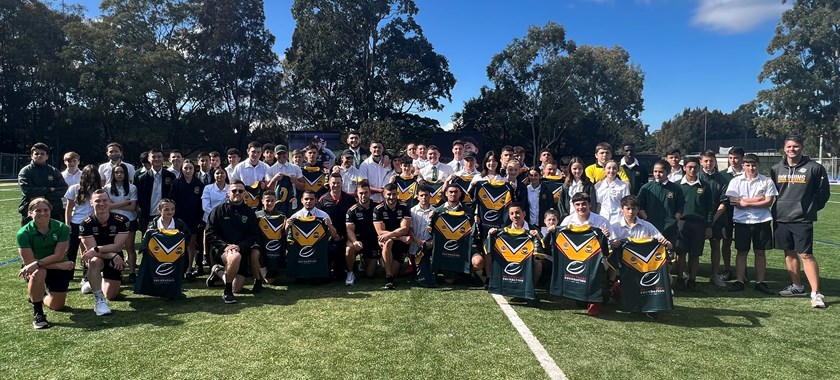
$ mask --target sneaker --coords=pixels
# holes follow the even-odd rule
[[[806,296],[807,294],[805,290],[803,285],[798,285],[790,284],[782,290],[777,293],[781,296],[786,297]]]
[[[728,288],[728,290],[733,292],[738,291],[742,291],[745,289],[745,285],[744,283],[739,281],[735,281],[735,282],[731,284]]]
[[[92,289],[90,284],[88,280],[86,279],[82,279],[80,283],[81,292],[84,294],[92,294]]]
[[[647,318],[656,320],[657,318],[658,320],[658,314],[655,312],[645,312],[644,314]]]
[[[205,274],[204,271],[204,266],[202,265],[198,265],[194,268],[193,272],[197,277],[202,276]]]
[[[33,324],[33,328],[36,329],[46,329],[50,327],[51,327],[51,325],[47,320],[45,314],[36,314],[35,316],[34,314]]]
[[[766,284],[765,282],[756,282],[755,286],[755,290],[762,292],[766,294],[773,295],[776,293],[770,289]]]
[[[587,310],[587,314],[590,316],[595,317],[599,316],[601,312],[601,305],[597,303],[589,303]]]
[[[727,270],[722,272],[717,276],[723,281],[730,281],[735,279],[734,272],[730,270]]]
[[[112,311],[107,302],[104,298],[100,298],[102,299],[97,299],[95,302],[94,310],[97,316],[111,315]]]
[[[822,294],[818,293],[817,294],[811,297],[811,306],[814,308],[826,308],[826,306],[824,302],[824,297]]]
[[[184,274],[184,278],[189,282],[193,282],[196,280],[196,276],[194,272],[190,271],[189,271]]]
[[[720,288],[724,288],[727,286],[726,285],[723,279],[720,275],[714,275],[710,277],[710,283]]]
[[[259,279],[255,279],[254,282],[252,289],[252,293],[255,294],[261,292],[263,289],[263,280]]]
[[[221,279],[222,275],[221,274],[219,274],[223,272],[223,268],[221,265],[217,264],[212,267],[212,268],[208,277],[206,280],[206,286],[209,287],[213,287],[215,284],[217,280]]]
[[[393,281],[393,277],[386,277],[386,283],[384,287],[384,289],[389,290],[394,290],[395,288],[394,282]]]
[[[346,276],[345,285],[347,286],[351,286],[355,285],[355,276],[354,272],[348,272]]]
[[[222,295],[222,298],[225,304],[234,304],[238,302],[235,297],[233,293],[226,293]]]

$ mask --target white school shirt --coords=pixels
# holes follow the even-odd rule
[[[771,179],[759,173],[756,178],[750,179],[745,175],[740,175],[732,178],[729,184],[726,192],[726,196],[731,197],[741,197],[752,198],[762,196],[778,196],[778,192],[775,185]],[[735,207],[733,215],[734,222],[744,224],[756,224],[771,221],[772,217],[770,206],[763,208],[750,207],[746,208]]]
[[[114,195],[112,192],[112,184],[109,183],[103,188],[109,196],[112,203],[120,203],[128,200],[136,202],[138,201],[137,189],[135,185],[129,183],[129,193],[127,194],[122,186],[117,186],[117,191],[119,195]],[[136,211],[132,211],[117,209],[113,209],[111,212],[122,215],[129,219],[129,221],[133,221],[137,219],[137,215]]]
[[[359,170],[360,176],[368,181],[370,187],[377,188],[382,188],[386,183],[387,176],[391,168],[386,168],[382,166],[381,161],[378,163],[373,160],[373,156],[370,156],[361,164]],[[371,193],[371,199],[375,202],[380,203],[384,201],[383,193]]]
[[[203,222],[208,222],[208,218],[211,211],[220,204],[224,203],[227,198],[227,193],[230,186],[227,184],[220,190],[215,182],[204,187],[201,198],[202,202],[202,210],[204,211],[203,218]]]
[[[110,183],[113,167],[109,161],[101,164],[98,168],[98,171],[102,180],[106,183]],[[126,175],[125,179],[132,183],[134,179],[135,175],[135,167],[131,164],[127,162],[123,161],[121,163],[125,165],[128,171]]]
[[[597,195],[597,201],[600,206],[599,215],[604,217],[612,224],[616,224],[623,216],[621,209],[621,200],[624,196],[629,195],[629,190],[627,184],[620,179],[616,178],[611,184],[605,179],[595,184],[595,188]]]
[[[264,180],[269,169],[269,167],[264,161],[258,161],[256,165],[252,165],[248,160],[241,162],[235,167],[231,176],[231,183],[235,180],[241,180],[246,186],[250,186],[257,182]]]

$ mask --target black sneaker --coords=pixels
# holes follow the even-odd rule
[[[46,329],[50,327],[51,327],[51,325],[47,320],[45,314],[35,314],[33,320],[33,328],[36,329]]]
[[[217,264],[212,267],[212,268],[208,277],[206,280],[206,286],[209,287],[213,287],[215,284],[217,280],[221,279],[221,275],[218,273],[223,270],[222,266],[218,264]]]
[[[202,265],[198,265],[194,268],[193,272],[198,278],[198,276],[202,276],[205,274],[204,271],[204,266]]]
[[[226,293],[224,294],[223,294],[222,298],[225,304],[234,304],[238,302],[234,296],[234,294],[232,293]]]
[[[395,288],[394,281],[393,283],[394,279],[392,276],[388,276],[390,277],[386,277],[386,283],[384,287],[384,289],[389,290],[394,290]]]
[[[775,295],[776,293],[769,288],[766,284],[765,282],[756,282],[755,287],[754,285],[755,290],[756,290],[769,295]]]
[[[128,283],[132,284],[136,282],[137,275],[135,274],[137,273],[129,273],[128,278]]]
[[[738,291],[742,291],[745,289],[745,285],[744,283],[739,281],[735,281],[735,282],[731,284],[728,288],[728,290],[733,292]]]
[[[189,282],[193,282],[196,280],[196,276],[194,272],[190,271],[189,271],[185,273],[184,278]]]
[[[647,318],[655,320],[658,319],[658,314],[655,312],[647,312],[643,314],[647,317]]]
[[[697,289],[696,279],[694,280],[690,279],[686,281],[686,289],[690,291],[696,291]]]
[[[252,289],[252,293],[258,293],[262,291],[263,289],[263,284],[262,280],[258,279],[255,279]]]

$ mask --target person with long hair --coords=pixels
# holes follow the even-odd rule
[[[468,192],[477,187],[480,183],[492,180],[497,181],[503,181],[506,179],[499,174],[500,163],[495,151],[491,150],[485,154],[479,175],[473,177]]]
[[[175,211],[175,217],[185,223],[191,232],[187,246],[187,250],[189,257],[187,269],[187,279],[192,280],[198,275],[190,269],[196,257],[196,245],[197,233],[201,229],[202,219],[202,193],[204,189],[204,184],[195,174],[196,172],[194,163],[190,160],[184,160],[180,169],[181,175],[173,184],[171,195],[171,199],[178,205]]]
[[[129,175],[130,171],[125,163],[119,163],[112,169],[111,174],[110,181],[105,185],[104,189],[108,194],[111,200],[110,212],[125,216],[130,222],[128,236],[125,243],[125,247],[128,257],[128,265],[129,271],[128,282],[133,283],[136,279],[137,254],[135,244],[136,233],[138,229],[137,212],[136,213],[138,195],[136,185],[129,183]]]
[[[65,195],[67,202],[67,207],[65,211],[64,221],[70,228],[67,256],[69,260],[75,263],[78,253],[81,241],[79,236],[81,223],[90,215],[94,212],[90,199],[94,191],[101,189],[101,177],[95,165],[88,165],[83,168],[80,183],[69,187]],[[85,273],[81,282],[83,293],[90,289],[84,285],[87,281]]]
[[[593,213],[597,213],[599,209],[597,201],[597,193],[594,185],[585,174],[585,168],[583,160],[578,157],[573,157],[569,162],[569,174],[566,178],[558,202],[558,208],[561,220],[575,211],[572,201],[572,197],[577,193],[582,192],[589,195],[590,205],[590,209]]]

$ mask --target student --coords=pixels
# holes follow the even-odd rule
[[[49,147],[42,143],[35,143],[30,150],[31,163],[23,167],[18,174],[18,182],[21,193],[21,199],[18,210],[21,215],[21,227],[29,222],[28,204],[31,200],[40,197],[47,199],[52,204],[51,213],[51,219],[64,220],[64,212],[62,198],[69,187],[58,170],[47,163],[49,155]]]
[[[292,160],[291,162],[295,165],[300,167],[304,163],[303,156],[303,151],[299,149],[295,149],[291,152],[292,156]]]
[[[368,155],[367,152],[362,152],[361,146],[362,140],[360,133],[355,130],[351,130],[348,134],[346,141],[348,145],[348,150],[350,150],[352,154],[353,166],[354,168],[358,169],[363,161],[367,159]],[[354,195],[355,191],[349,194]]]
[[[712,222],[719,200],[714,198],[709,184],[701,180],[698,172],[701,172],[700,161],[696,157],[686,158],[683,168],[685,174],[679,183],[684,196],[684,204],[682,216],[678,223],[679,237],[677,247],[678,261],[675,269],[676,273],[682,273],[686,263],[686,255],[688,256],[687,265],[689,277],[684,284],[679,280],[676,284],[683,285],[689,290],[696,290],[696,278],[699,268],[699,258],[703,255],[705,239],[712,236]]]
[[[240,180],[248,186],[252,186],[259,183],[259,190],[265,187],[265,179],[266,175],[269,170],[269,166],[264,162],[260,161],[262,154],[262,145],[256,141],[252,141],[247,148],[248,159],[239,163],[234,169],[230,177],[231,181]]]
[[[520,234],[525,233],[535,237],[538,236],[537,230],[529,232],[525,221],[525,209],[521,203],[513,202],[508,209],[510,224],[504,227],[514,231],[521,231]],[[529,287],[526,285],[525,289],[535,286],[540,280],[543,270],[543,265],[542,261],[536,259],[537,256],[536,247],[539,243],[532,245],[535,249],[530,252],[526,251],[513,252],[517,255],[532,255],[534,259],[530,279],[532,282]],[[526,299],[518,297],[513,297],[510,301],[517,302],[526,301],[529,307],[538,307],[539,302],[535,294],[533,299]],[[506,235],[498,235],[506,229],[494,229],[489,230],[488,238],[502,236]],[[487,258],[491,263],[491,268],[493,259],[491,254]],[[501,290],[490,287],[491,292],[495,292]],[[521,248],[528,247],[528,244],[523,244]],[[494,274],[492,276],[497,278],[502,276]],[[523,276],[526,283],[529,277]],[[488,250],[491,250],[490,245],[488,245]],[[515,160],[511,159],[509,163]]]
[[[88,216],[79,226],[80,236],[85,249],[80,260],[87,265],[89,285],[95,299],[94,311],[97,316],[110,315],[111,311],[107,301],[115,299],[119,294],[122,277],[121,272],[126,265],[122,252],[130,227],[130,222],[126,217],[110,212],[110,198],[104,189],[97,189],[90,197],[89,201],[94,211],[93,215]]]
[[[426,145],[420,144],[416,144],[416,151],[417,157],[413,159],[413,164],[417,173],[426,166],[428,165],[427,153],[427,149]]]
[[[471,151],[477,157],[478,157],[480,152],[479,147],[479,145],[476,139],[470,136],[467,136],[460,139],[464,142],[464,148],[465,152],[467,152]]]
[[[671,166],[665,160],[659,160],[653,166],[653,174],[654,180],[642,186],[638,196],[640,209],[639,216],[654,225],[668,241],[676,242],[678,237],[678,229],[677,222],[682,216],[684,204],[684,197],[681,188],[676,184],[670,181],[667,176]]]
[[[176,179],[181,177],[181,169],[184,159],[182,152],[178,149],[172,149],[169,153],[169,162],[170,166],[169,166],[168,170],[174,174]]]
[[[554,158],[553,154],[549,149],[545,148],[540,151],[539,162],[540,160],[539,170],[543,170],[546,163],[551,161],[555,161]]]
[[[666,153],[666,159],[670,166],[670,170],[668,176],[668,180],[674,183],[679,183],[683,176],[684,176],[684,172],[680,164],[681,157],[681,153],[679,149],[672,149]]]
[[[352,197],[354,197],[356,193],[356,186],[358,185],[361,174],[354,163],[354,152],[350,149],[348,149],[343,151],[340,158],[341,160],[340,165],[333,166],[332,173],[335,174],[339,174],[342,178],[342,191]]]
[[[597,200],[599,207],[598,214],[609,220],[611,224],[617,223],[622,216],[620,202],[624,196],[629,195],[629,185],[617,177],[620,169],[618,163],[612,160],[608,160],[603,166],[603,171],[606,177],[595,184],[595,189],[597,196]]]
[[[33,308],[33,329],[45,329],[51,326],[47,319],[43,309],[44,305],[53,310],[62,310],[65,305],[67,290],[71,279],[74,263],[68,260],[66,256],[69,236],[69,228],[61,221],[50,218],[52,203],[45,198],[41,197],[32,199],[27,208],[31,220],[18,231],[16,237],[17,248],[22,261],[22,266],[19,272],[19,276],[23,277],[27,283],[27,292],[29,301]]]
[[[96,166],[92,165],[87,165],[82,171],[81,179],[79,184],[69,187],[65,195],[67,202],[67,209],[65,210],[64,221],[70,228],[70,233],[68,249],[67,253],[68,259],[75,263],[80,245],[80,226],[88,216],[94,213],[91,197],[95,191],[101,188],[101,180]],[[83,292],[86,290],[84,284],[87,280],[82,278]]]
[[[136,211],[138,196],[136,186],[128,182],[128,171],[125,163],[121,163],[112,169],[110,182],[103,188],[110,197],[110,211],[123,216],[129,220],[129,227],[128,234],[125,245],[125,249],[128,255],[128,260],[127,262],[129,271],[128,282],[133,284],[136,280],[137,260],[137,254],[135,244],[136,233],[138,229],[137,213]]]
[[[123,148],[120,143],[112,142],[106,146],[106,153],[109,161],[98,166],[98,171],[102,180],[101,186],[105,186],[110,180],[113,168],[120,164],[124,164],[128,169],[128,178],[130,182],[133,182],[135,175],[135,167],[129,163],[123,161]]]
[[[276,145],[271,143],[267,143],[262,145],[262,159],[264,163],[270,167],[274,165],[277,161],[276,153],[275,148],[276,150]]]
[[[268,284],[273,284],[279,274],[279,270],[285,262],[286,258],[285,236],[286,220],[286,215],[276,207],[276,196],[274,192],[270,190],[266,190],[261,194],[262,208],[255,212],[261,228],[260,241],[260,247],[261,253],[259,263],[251,262],[251,268],[255,278],[252,292],[260,292],[263,287],[263,283]],[[277,255],[277,261],[271,259],[271,255]]]
[[[79,169],[80,157],[76,152],[71,151],[64,154],[63,161],[66,167],[66,170],[61,172],[62,176],[69,187],[74,184],[78,184],[80,182],[81,174],[81,170]]]
[[[159,214],[157,206],[161,199],[170,197],[171,188],[176,178],[174,173],[164,169],[163,162],[163,154],[160,149],[154,148],[149,151],[148,160],[151,165],[150,169],[138,177],[136,184],[138,192],[138,228],[144,231],[148,225],[151,218]]]
[[[370,144],[370,149],[371,155],[360,165],[359,170],[362,178],[367,181],[370,187],[371,195],[371,199],[375,202],[379,202],[383,201],[382,188],[386,183],[385,181],[389,168],[384,166],[383,157],[384,148],[380,140],[372,140]],[[425,154],[425,146],[423,150]]]
[[[580,192],[586,193],[589,197],[588,199],[595,203],[588,206],[597,213],[598,209],[597,198],[597,193],[594,185],[584,173],[584,167],[582,159],[573,156],[569,163],[569,174],[565,179],[558,203],[558,208],[561,218],[574,214],[574,207],[572,199],[574,195]]]
[[[648,168],[639,162],[635,155],[635,144],[631,142],[623,144],[623,156],[620,161],[621,169],[627,174],[629,190],[630,194],[637,195],[642,186],[649,181],[648,175]]]
[[[452,144],[452,148],[453,160],[446,164],[452,168],[453,172],[457,172],[463,169],[465,165],[464,158],[464,145],[463,141],[459,140],[455,140]]]
[[[440,157],[440,153],[436,145],[430,145],[427,149],[427,163],[419,172],[419,177],[421,181],[428,182],[435,182],[442,181],[455,172],[453,168],[446,164],[444,164],[439,161]]]
[[[717,168],[717,160],[715,152],[709,150],[702,153],[700,159],[700,163],[703,170],[700,173],[700,178],[703,182],[708,183],[711,191],[711,197],[714,201],[714,211],[711,235],[709,242],[711,254],[711,267],[710,282],[716,286],[723,288],[725,279],[721,278],[720,264],[722,252],[721,247],[721,240],[728,240],[731,245],[732,231],[731,218],[727,216],[728,197],[724,196],[731,178],[728,174],[720,172]],[[730,271],[730,251],[724,259],[726,273]]]
[[[819,266],[813,252],[813,222],[817,220],[817,212],[824,208],[830,197],[829,184],[825,168],[802,153],[804,145],[801,137],[794,136],[786,138],[784,147],[785,157],[771,169],[771,177],[775,183],[779,193],[774,215],[777,225],[775,237],[776,247],[784,250],[787,269],[792,283],[778,294],[785,296],[797,296],[806,294],[800,278],[800,259],[811,290],[811,305],[815,308],[825,308],[824,298],[819,289]]]
[[[197,163],[198,165],[196,173],[197,178],[205,185],[213,183],[213,178],[211,162],[209,154],[205,152],[199,152],[197,158]]]
[[[721,258],[724,264],[724,269],[719,276],[722,281],[729,281],[735,279],[735,273],[731,269],[732,245],[734,238],[734,225],[733,218],[734,208],[729,203],[728,197],[726,197],[724,192],[724,203],[726,206],[726,211],[720,218],[725,218],[725,228],[721,245]],[[745,153],[744,149],[740,147],[731,147],[727,155],[728,166],[725,173],[731,182],[732,178],[743,174],[742,164]]]
[[[223,168],[222,163],[220,152],[216,151],[211,151],[209,154],[209,168],[212,170],[209,170],[211,177],[210,183],[214,182],[213,181],[212,177],[213,175],[213,171],[218,168]]]
[[[540,226],[540,220],[542,216],[540,212],[541,192],[542,188],[540,171],[535,168],[531,168],[528,172],[527,184],[526,188],[527,192],[527,218],[527,222],[534,227]]]
[[[200,259],[196,260],[197,244],[197,239],[200,231],[202,231],[203,219],[202,194],[205,187],[204,183],[195,176],[195,166],[191,160],[184,160],[180,171],[181,175],[173,184],[170,197],[177,206],[175,210],[175,218],[184,222],[191,232],[188,236],[187,247],[188,257],[186,278],[191,281],[197,277],[196,269],[192,271],[193,263],[196,262],[196,266],[200,263]]]
[[[596,145],[595,152],[596,163],[588,166],[585,170],[586,177],[593,183],[598,183],[606,177],[604,170],[607,163],[612,157],[612,148],[610,144],[605,142],[601,142]],[[621,179],[625,183],[629,182],[628,176],[620,166],[618,169],[617,177]]]
[[[504,177],[499,174],[500,164],[499,160],[495,152],[491,150],[486,153],[482,162],[480,174],[473,177],[468,192],[474,191],[482,182],[491,181],[504,181]]]
[[[241,155],[239,150],[235,148],[231,148],[226,151],[229,164],[225,169],[228,174],[228,178],[233,178],[233,174],[234,170],[241,160]]]
[[[726,192],[731,205],[735,207],[734,212],[735,247],[737,251],[736,262],[736,281],[729,287],[730,291],[741,291],[745,289],[747,255],[752,245],[755,256],[756,284],[755,290],[768,294],[776,294],[764,283],[766,268],[766,250],[772,247],[772,216],[770,208],[778,192],[772,180],[759,173],[759,158],[753,154],[746,154],[743,160],[744,175],[738,176],[732,179]]]
[[[265,181],[267,182],[266,189],[274,191],[277,198],[277,205],[285,214],[290,215],[297,207],[297,194],[304,189],[304,180],[301,168],[297,165],[288,161],[288,148],[284,145],[276,145],[275,150],[277,161],[274,165],[270,167],[266,174]],[[287,177],[288,181],[283,180]]]

